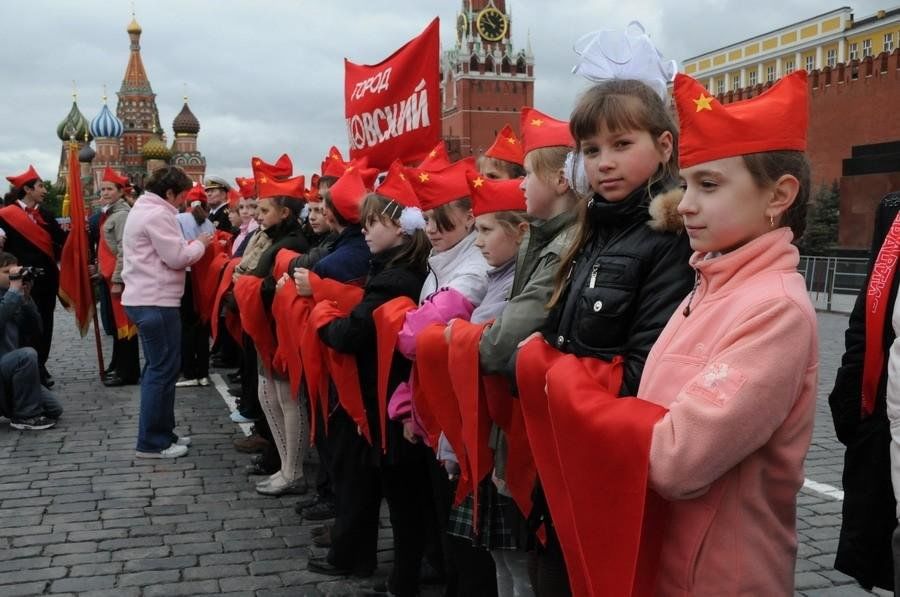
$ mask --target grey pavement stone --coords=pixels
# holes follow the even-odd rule
[[[40,582],[24,582],[13,585],[0,586],[0,597],[28,597],[43,594],[48,584],[45,580]]]
[[[178,583],[155,585],[144,588],[143,597],[189,597],[194,595],[216,593],[220,592],[218,580],[206,580],[204,581],[190,581]]]
[[[117,576],[113,575],[107,575],[103,576],[91,576],[72,578],[65,578],[51,582],[50,589],[51,593],[70,592],[81,592],[104,589],[111,589],[115,584]]]
[[[181,573],[177,570],[156,570],[150,571],[131,573],[127,573],[120,576],[118,581],[117,586],[121,587],[134,586],[148,586],[160,583],[171,583],[179,581]]]

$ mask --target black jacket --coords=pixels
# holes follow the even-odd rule
[[[593,233],[573,263],[565,295],[550,312],[543,333],[548,342],[564,352],[610,360],[617,355],[623,356],[625,369],[620,396],[636,395],[647,355],[675,309],[693,288],[696,277],[688,262],[692,253],[687,235],[682,232],[681,220],[674,211],[680,198],[680,190],[663,192],[673,184],[660,182],[649,189],[641,186],[622,202],[610,203],[595,195],[590,201],[587,214]],[[656,203],[660,217],[652,218],[649,211],[651,199]]]
[[[223,204],[214,214],[211,210],[207,218],[215,225],[217,230],[227,232],[231,234],[236,234],[237,230],[232,225],[229,216],[228,204]]]
[[[426,277],[425,267],[417,271],[407,266],[387,265],[400,249],[394,249],[380,253],[372,258],[369,276],[362,300],[347,317],[336,319],[319,329],[319,336],[326,345],[340,352],[354,354],[356,358],[359,380],[374,445],[380,445],[380,440],[377,393],[377,355],[375,326],[372,314],[381,305],[397,297],[406,296],[416,302]],[[411,364],[409,360],[395,353],[389,377],[387,395],[389,396],[398,385],[409,377]]]
[[[32,295],[38,303],[52,303],[55,299],[59,286],[59,272],[57,264],[68,234],[61,228],[52,212],[42,206],[37,207],[45,223],[44,227],[50,235],[53,245],[55,260],[51,258],[29,241],[27,237],[0,217],[0,224],[7,236],[3,251],[13,254],[17,257],[19,265],[39,267],[44,270],[44,274],[36,279],[32,291]]]
[[[267,308],[270,307],[275,294],[277,281],[273,275],[274,265],[278,253],[282,248],[303,253],[309,250],[309,245],[301,230],[301,226],[297,220],[289,218],[277,225],[260,232],[269,236],[272,240],[272,245],[263,252],[255,269],[249,273],[253,275],[264,279],[261,289],[263,300]]]
[[[893,589],[892,533],[897,523],[894,496],[890,473],[890,432],[886,409],[887,368],[890,348],[895,338],[890,315],[892,306],[897,298],[900,275],[894,275],[889,297],[888,313],[882,333],[884,357],[874,412],[866,419],[861,419],[861,392],[866,335],[865,324],[865,290],[859,293],[845,335],[845,350],[829,400],[837,437],[846,447],[842,481],[844,492],[842,524],[835,564],[836,569],[857,579],[867,589],[878,586],[889,590]],[[877,209],[870,257],[869,272],[894,219],[900,211],[900,193],[892,193],[883,198]]]

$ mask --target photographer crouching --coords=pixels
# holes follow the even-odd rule
[[[43,430],[53,427],[62,413],[62,407],[52,392],[41,385],[37,351],[30,347],[23,347],[25,337],[41,334],[41,318],[31,294],[34,279],[43,273],[39,268],[18,266],[17,258],[10,253],[0,252],[0,414],[9,418],[13,428],[23,430]]]

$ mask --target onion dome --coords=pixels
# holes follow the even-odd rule
[[[73,135],[75,139],[84,139],[87,135],[90,140],[89,123],[79,109],[76,102],[73,101],[72,107],[69,113],[57,127],[57,134],[59,139],[63,141],[68,141]]]
[[[142,29],[136,20],[134,16],[132,20],[129,24],[127,28],[127,33],[132,34],[138,34],[142,33]]]
[[[200,126],[199,121],[192,112],[189,107],[185,97],[185,102],[182,109],[173,121],[173,128],[176,136],[188,134],[193,135],[199,134]]]
[[[141,150],[142,157],[146,160],[154,160],[152,159],[167,161],[171,159],[172,154],[170,150],[158,135],[154,135],[144,144]]]
[[[105,102],[100,112],[91,122],[89,129],[91,135],[95,138],[117,138],[122,136],[124,132],[124,127],[121,121],[109,110],[108,106]]]
[[[95,151],[89,144],[85,144],[85,146],[79,151],[78,156],[79,162],[84,163],[89,163],[93,160],[96,155]]]

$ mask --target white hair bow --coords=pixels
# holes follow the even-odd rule
[[[666,61],[652,43],[643,26],[638,21],[631,21],[625,31],[604,30],[588,33],[576,41],[573,49],[580,58],[572,72],[596,82],[612,79],[632,79],[642,81],[649,86],[665,101],[667,94],[667,85],[673,80],[677,70],[677,63],[673,60]]]

